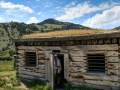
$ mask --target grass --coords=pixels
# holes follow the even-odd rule
[[[92,30],[65,30],[57,31],[42,33],[35,33],[27,35],[24,35],[23,38],[29,38],[34,37],[32,38],[39,37],[44,37],[57,36],[67,36],[76,35],[89,34],[103,33],[113,32],[117,32],[119,30],[99,30],[95,29],[97,30],[94,29]]]

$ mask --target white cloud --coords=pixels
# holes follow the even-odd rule
[[[4,21],[4,20],[1,16],[0,19],[1,22]]]
[[[53,4],[50,2],[46,2],[44,7],[47,8],[51,6]]]
[[[38,23],[40,21],[35,17],[30,17],[28,21],[26,22],[27,24],[34,23]]]
[[[38,12],[37,15],[41,15],[42,13],[43,12]]]
[[[0,8],[8,9],[4,12],[10,13],[11,12],[17,12],[21,11],[22,12],[33,13],[33,10],[30,8],[26,6],[19,4],[14,4],[10,2],[8,2],[0,1]]]
[[[106,28],[110,28],[111,24],[113,26],[119,23],[120,23],[120,6],[115,6],[107,10],[105,10],[101,13],[103,14],[97,14],[91,18],[88,19],[84,22],[81,24],[83,25],[91,27],[95,27],[94,28],[96,27],[99,28],[104,27],[109,25],[110,26]]]
[[[71,3],[67,5],[63,8],[61,9],[62,13],[62,14],[55,19],[60,20],[64,20],[65,21],[70,20],[81,17],[86,14],[94,12],[108,9],[114,6],[115,5],[117,4],[113,2],[111,3],[106,3],[108,2],[102,3],[101,4],[97,6],[98,5],[94,6],[96,5],[92,5],[88,2],[80,3],[76,5],[76,3],[75,2],[71,2]]]

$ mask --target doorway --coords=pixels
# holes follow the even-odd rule
[[[61,70],[62,68],[61,73],[61,78],[64,79],[64,54],[58,54],[58,59],[60,60],[61,66]]]

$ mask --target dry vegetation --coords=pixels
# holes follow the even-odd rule
[[[57,36],[71,36],[76,35],[89,34],[103,33],[116,32],[118,32],[118,30],[101,30],[95,29],[97,30],[93,29],[95,30],[64,30],[51,32],[41,33],[35,33],[27,35],[24,35],[23,38],[31,38],[44,37]]]

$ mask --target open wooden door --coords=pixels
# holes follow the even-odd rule
[[[54,62],[53,58],[53,54],[50,54],[50,81],[51,89],[54,90],[54,67],[53,62]]]
[[[69,56],[68,58],[69,55],[68,54],[64,54],[64,77],[68,82],[69,80]]]

